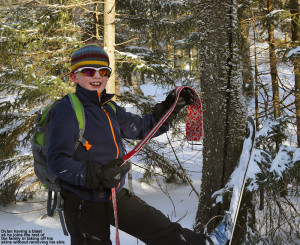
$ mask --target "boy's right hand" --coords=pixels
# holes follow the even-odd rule
[[[130,163],[128,162],[126,162],[123,166],[124,160],[121,158],[117,159],[114,159],[109,162],[104,166],[102,168],[102,177],[101,175],[103,186],[106,188],[111,188],[109,189],[116,187],[124,176],[130,169]]]
[[[102,192],[104,187],[110,189],[116,187],[124,176],[130,169],[130,164],[131,163],[127,162],[122,166],[121,166],[124,162],[125,161],[121,158],[117,159],[114,159],[108,162],[107,164],[102,167],[96,164],[90,163],[87,164],[87,176],[86,187],[90,189],[95,189],[101,192]]]

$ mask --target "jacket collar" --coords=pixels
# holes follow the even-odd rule
[[[100,102],[99,99],[98,92],[94,90],[88,90],[84,88],[77,84],[76,90],[76,94],[80,100],[81,102],[86,103],[100,104],[104,104],[111,100],[114,96],[114,94],[107,94],[105,89],[101,94],[100,97]]]

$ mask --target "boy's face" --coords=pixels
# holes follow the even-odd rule
[[[100,95],[104,90],[106,87],[108,79],[108,76],[101,76],[99,72],[97,70],[93,76],[86,76],[81,74],[80,72],[70,73],[70,76],[73,81],[78,84],[82,87],[88,90],[95,90],[99,92]]]

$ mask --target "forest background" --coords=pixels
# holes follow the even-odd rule
[[[181,0],[176,1],[158,0],[109,0],[105,1],[53,0],[1,0],[0,15],[1,20],[0,73],[0,149],[0,204],[4,206],[17,201],[26,201],[41,193],[41,187],[34,174],[30,146],[36,114],[53,101],[74,90],[74,85],[69,78],[70,56],[82,43],[100,39],[110,57],[113,75],[110,79],[108,90],[116,94],[116,101],[123,105],[131,105],[136,113],[146,115],[157,101],[151,96],[144,94],[140,86],[151,83],[166,92],[178,85],[191,86],[201,94],[204,110],[204,125],[205,137],[202,148],[203,164],[200,190],[196,190],[189,177],[189,173],[175,156],[174,162],[163,151],[164,145],[154,139],[139,155],[145,171],[140,181],[150,183],[160,177],[165,183],[190,184],[199,197],[199,204],[194,228],[198,233],[212,217],[223,214],[228,208],[232,191],[231,175],[238,164],[245,133],[245,122],[248,115],[256,118],[257,132],[254,159],[257,169],[255,175],[248,179],[246,192],[243,199],[233,244],[297,244],[299,240],[299,179],[300,143],[299,4],[298,0],[235,1]],[[169,145],[176,139],[183,143],[174,144],[173,155],[184,145],[183,132],[184,112],[173,126]],[[209,231],[220,220],[216,219],[209,224]],[[126,141],[129,149],[136,142]],[[263,211],[258,217],[257,210]],[[153,169],[160,169],[159,174]],[[164,100],[163,94],[159,100]]]

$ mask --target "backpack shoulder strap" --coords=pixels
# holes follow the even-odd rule
[[[85,129],[85,118],[84,109],[81,102],[75,93],[68,93],[68,96],[71,102],[71,104],[75,112],[79,125],[79,129],[84,131]]]
[[[77,118],[79,125],[79,136],[78,140],[75,145],[75,150],[76,150],[80,142],[88,151],[91,147],[91,146],[88,141],[83,138],[83,136],[85,129],[85,119],[84,108],[81,102],[75,93],[68,93],[68,96],[71,102],[72,108],[73,108]]]
[[[115,105],[111,102],[110,101],[106,103],[113,109],[113,110],[116,115],[116,109]]]

